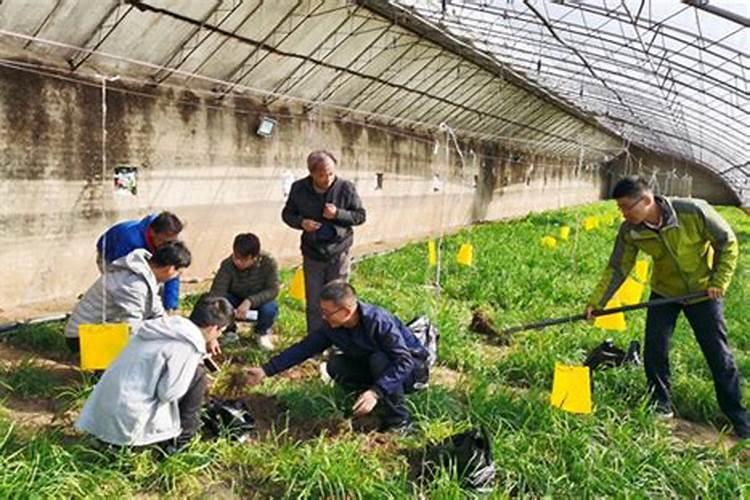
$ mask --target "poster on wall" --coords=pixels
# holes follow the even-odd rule
[[[132,166],[122,165],[117,165],[114,170],[114,185],[115,193],[125,195],[133,196],[137,195],[137,168]]]

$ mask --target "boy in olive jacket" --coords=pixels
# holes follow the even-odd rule
[[[242,321],[249,319],[256,322],[255,329],[259,346],[265,350],[274,350],[271,332],[279,310],[276,300],[280,289],[277,263],[271,255],[261,251],[260,239],[254,233],[241,233],[234,238],[232,255],[223,260],[213,281],[210,294],[227,298],[235,308],[235,320]],[[228,330],[237,328],[233,323]]]
[[[633,268],[638,252],[642,251],[652,256],[651,299],[684,295],[699,291],[707,291],[708,299],[650,307],[647,313],[644,352],[644,364],[650,396],[658,414],[669,418],[673,415],[670,391],[669,346],[678,315],[682,311],[687,318],[712,373],[718,403],[733,425],[739,438],[750,438],[750,422],[742,401],[740,376],[727,341],[727,329],[723,314],[723,297],[729,285],[736,266],[739,250],[736,237],[728,223],[705,201],[694,199],[669,199],[653,194],[644,179],[631,175],[619,181],[612,193],[625,220],[620,228],[609,263],[589,301],[587,312],[590,318],[593,309],[601,309],[614,294]]]

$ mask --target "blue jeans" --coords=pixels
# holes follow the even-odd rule
[[[258,311],[258,317],[255,323],[255,332],[261,335],[268,333],[278,316],[278,305],[276,301],[270,301],[253,308],[253,309]],[[245,300],[232,294],[227,294],[226,299],[231,303],[233,307],[236,307]]]

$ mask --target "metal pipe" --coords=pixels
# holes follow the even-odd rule
[[[682,0],[683,3],[696,8],[710,13],[742,25],[746,27],[750,27],[750,18],[741,15],[722,8],[710,5],[708,0]]]

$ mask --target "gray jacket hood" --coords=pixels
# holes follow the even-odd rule
[[[149,264],[149,260],[153,255],[146,249],[136,249],[130,253],[116,260],[109,264],[107,269],[111,272],[121,270],[128,270],[136,274],[143,276],[149,283],[152,288],[158,288],[158,283]]]
[[[133,332],[144,342],[164,342],[177,341],[186,343],[192,345],[199,353],[206,354],[206,344],[204,336],[198,326],[188,319],[178,316],[163,316],[153,320],[143,322],[141,326]]]

